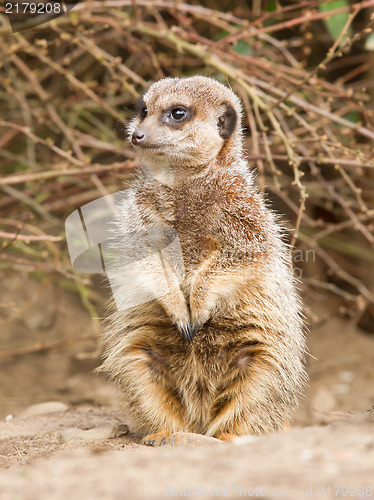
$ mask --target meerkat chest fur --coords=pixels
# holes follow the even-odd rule
[[[228,265],[234,257],[240,258],[240,251],[266,249],[265,241],[270,246],[272,221],[251,185],[249,171],[246,179],[215,161],[213,165],[209,165],[206,173],[195,178],[184,180],[172,188],[156,181],[139,185],[137,192],[138,201],[146,224],[165,224],[175,229],[180,241],[185,265],[189,270],[210,256],[210,252],[225,249]]]
[[[119,206],[116,217],[115,247],[128,251],[128,241],[137,243],[131,253],[145,254],[140,247],[143,236],[156,232],[157,258],[138,264],[133,272],[119,262],[112,275],[122,307],[111,315],[105,335],[106,351],[103,368],[119,383],[127,409],[140,429],[149,432],[188,430],[214,436],[269,432],[290,423],[304,379],[304,338],[302,330],[301,309],[280,228],[275,216],[266,206],[254,184],[252,175],[243,156],[240,101],[230,89],[210,78],[196,76],[187,78],[167,78],[154,83],[139,101],[137,114],[128,127],[129,136],[140,157],[141,172],[130,191],[131,204]]]

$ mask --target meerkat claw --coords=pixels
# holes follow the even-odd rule
[[[201,323],[199,322],[196,323],[191,326],[192,337],[193,336],[194,336],[197,332],[199,328],[201,325]]]
[[[179,323],[175,323],[179,331],[180,331],[187,342],[192,342],[197,331],[200,328],[201,324],[200,322],[197,322],[192,325],[189,321],[186,325],[182,325]]]
[[[177,325],[184,337],[187,342],[192,342],[196,329],[195,331],[191,328],[191,324],[189,323],[188,322],[185,326],[179,325]]]
[[[178,326],[186,341],[191,343],[196,333],[201,325],[198,321],[197,323],[196,323],[192,325],[188,322],[186,326]]]
[[[155,444],[155,440],[149,439],[145,441],[144,442],[143,444],[147,446],[154,446]]]

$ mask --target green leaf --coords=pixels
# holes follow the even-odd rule
[[[241,40],[239,40],[236,44],[233,49],[236,53],[243,55],[248,55],[252,54],[252,47],[247,43]]]
[[[343,116],[343,117],[348,120],[352,122],[357,124],[361,117],[360,113],[357,111],[351,111],[347,113]]]
[[[347,22],[349,17],[348,11],[335,14],[333,14],[329,17],[323,20],[326,27],[335,42],[338,38]],[[320,12],[327,12],[335,10],[340,8],[349,6],[349,2],[346,0],[334,0],[334,1],[319,4],[319,8]],[[345,44],[347,39],[352,35],[352,29],[350,25],[347,32],[342,38],[339,45],[341,46]]]
[[[278,8],[279,4],[280,3],[275,0],[269,0],[266,7],[266,11],[268,12],[272,12],[276,10]]]

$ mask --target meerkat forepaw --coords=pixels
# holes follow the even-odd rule
[[[190,299],[189,301],[191,317],[191,323],[195,329],[195,333],[200,326],[207,322],[215,306],[215,301],[208,301],[206,296],[193,290],[190,295]]]
[[[207,309],[201,310],[200,311],[195,308],[191,307],[191,323],[194,330],[194,333],[196,333],[200,326],[201,326],[206,323],[209,319],[211,311]]]
[[[164,296],[161,303],[169,317],[181,332],[187,340],[190,335],[190,316],[187,304],[183,295],[180,290],[173,290],[175,291]]]

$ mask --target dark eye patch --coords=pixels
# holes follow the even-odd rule
[[[177,105],[169,106],[162,114],[161,119],[162,123],[166,124],[174,128],[178,128],[188,121],[192,120],[194,113],[192,109],[182,105]]]
[[[135,111],[138,116],[140,116],[141,119],[144,119],[147,115],[147,106],[142,96],[136,102],[134,108],[135,106]]]

